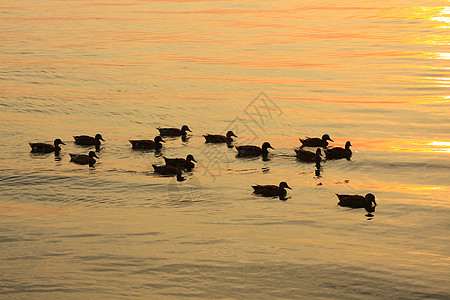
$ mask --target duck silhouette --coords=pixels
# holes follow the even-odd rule
[[[136,149],[134,150],[141,149],[147,149],[151,150],[153,149],[158,150],[162,148],[164,146],[160,143],[165,142],[161,137],[162,136],[156,136],[153,141],[151,140],[144,140],[146,139],[138,140],[129,140],[129,141],[132,145],[132,149]]]
[[[237,156],[240,157],[256,157],[261,155],[266,156],[269,152],[268,153],[268,148],[274,149],[270,144],[269,142],[264,142],[261,147],[250,145],[236,146],[236,148],[238,152]]]
[[[182,129],[174,128],[157,128],[159,131],[161,136],[186,136],[186,131],[192,132],[187,125],[184,125],[180,128]]]
[[[348,160],[350,160],[351,155],[352,157],[352,152],[350,149],[351,144],[350,141],[347,141],[345,145],[345,148],[339,147],[334,147],[329,149],[325,149],[325,155],[327,160],[336,159],[340,159],[344,158]]]
[[[42,143],[29,143],[31,150],[32,153],[48,153],[55,152],[56,155],[59,155],[61,148],[59,145],[66,145],[59,139],[55,139],[53,145],[52,144]]]
[[[302,147],[319,147],[326,148],[328,145],[328,141],[334,142],[330,137],[328,134],[324,134],[321,139],[316,137],[314,138],[310,138],[306,137],[305,139],[299,139],[302,144],[301,148]]]

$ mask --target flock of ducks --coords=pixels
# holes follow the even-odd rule
[[[322,155],[322,149],[326,160],[335,159],[345,159],[350,160],[352,154],[350,141],[347,141],[344,148],[340,147],[334,147],[328,148],[328,141],[334,142],[327,133],[320,138],[311,138],[299,139],[302,145],[295,151],[297,159],[307,162],[316,162],[316,174],[320,173],[320,162],[323,160]],[[180,128],[157,128],[160,134],[152,140],[145,139],[135,140],[129,140],[133,149],[138,150],[146,149],[155,150],[159,150],[163,147],[162,143],[164,143],[163,136],[172,137],[186,137],[187,131],[192,132],[186,124]],[[195,166],[196,161],[190,153],[186,158],[171,158],[163,157],[165,161],[165,165],[152,165],[155,173],[172,176],[176,175],[178,181],[183,181],[182,171],[191,171]],[[78,145],[89,146],[95,146],[95,151],[91,151],[87,154],[75,154],[69,153],[71,162],[92,167],[96,162],[95,158],[98,158],[96,152],[100,151],[101,141],[105,141],[101,134],[97,134],[93,137],[85,135],[74,136],[74,143]],[[365,208],[368,213],[368,217],[375,209],[376,203],[374,194],[370,193],[364,196],[356,195],[346,195],[336,194],[339,200],[338,205],[346,207],[357,208]],[[278,185],[258,185],[252,186],[255,194],[267,197],[278,197],[282,200],[286,200],[287,193],[286,189],[292,189],[286,182],[282,182]],[[264,142],[261,147],[252,145],[235,146],[237,153],[237,157],[256,157],[261,156],[266,159],[269,152],[268,149],[274,149],[269,142]],[[53,144],[39,143],[29,143],[32,153],[50,153],[54,152],[57,157],[61,150],[60,145],[66,145],[59,139],[55,139]],[[226,143],[228,147],[232,148],[233,137],[237,137],[232,131],[228,131],[225,135],[207,134],[203,135],[206,143]],[[306,147],[318,148],[314,152],[302,149]]]

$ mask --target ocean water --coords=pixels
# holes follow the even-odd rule
[[[0,67],[0,214],[0,299],[187,299],[450,299],[450,256],[450,109],[450,58],[449,47],[450,9],[448,1],[322,1],[128,1],[24,1],[1,3]],[[334,141],[330,146],[341,146],[351,140],[353,153],[351,160],[324,161],[319,175],[314,165],[297,161],[294,150],[305,136],[319,137],[326,132]],[[204,143],[203,133],[222,134],[231,129],[237,134],[234,145],[272,143],[268,160],[237,158],[235,148]],[[158,134],[157,127],[179,127],[186,123],[193,131],[185,139],[168,137],[161,152],[132,150],[128,139],[152,139]],[[184,157],[191,153],[199,163],[182,181],[154,174],[151,164],[163,164],[163,157]],[[101,133],[105,139],[94,167],[72,164],[68,153],[85,153],[93,149],[74,145],[73,135]],[[371,217],[364,210],[338,207],[336,194],[363,194],[374,193],[379,204]],[[284,180],[292,187],[285,202],[252,194],[252,184],[277,184]],[[65,141],[60,156],[31,154],[28,142],[52,142],[56,137]]]

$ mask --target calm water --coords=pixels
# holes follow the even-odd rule
[[[450,255],[449,230],[450,196],[450,52],[450,9],[448,1],[344,1],[149,1],[70,1],[4,1],[0,6],[0,85],[0,128],[1,134],[0,155],[0,298],[9,299],[122,299],[126,298],[167,299],[200,298],[259,299],[449,299]],[[318,136],[328,132],[337,147],[352,141],[353,159],[325,162],[320,176],[316,176],[314,165],[298,162],[293,155],[301,136]],[[230,128],[239,136],[236,145],[270,142],[274,148],[268,160],[235,158],[235,149],[204,143],[203,133],[224,133]],[[186,123],[194,131],[187,140],[168,138],[161,153],[131,150],[128,139],[155,137],[158,126],[179,126]],[[162,156],[183,157],[190,153],[200,162],[183,183],[153,174],[151,163],[163,164]],[[105,140],[95,168],[69,163],[69,153],[86,153],[89,149],[74,145],[72,135],[102,133]],[[338,207],[335,193],[363,194],[374,192],[379,204],[373,218],[368,218],[365,211]],[[251,184],[276,184],[286,180],[292,188],[287,201],[253,196]],[[51,142],[57,137],[66,142],[60,157],[30,154],[28,142]]]

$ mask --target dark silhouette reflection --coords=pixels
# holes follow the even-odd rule
[[[231,148],[235,147],[230,143],[232,142],[227,142],[227,147],[231,149]]]
[[[367,217],[367,220],[372,220],[374,216],[372,213],[375,212],[375,204],[374,206],[370,205],[368,206],[366,206],[365,209],[367,213],[365,216]]]
[[[316,156],[315,163],[315,168],[316,166],[315,173],[316,177],[320,178],[321,176],[321,168],[322,170],[321,162],[322,160],[320,156]]]
[[[181,136],[182,141],[187,143],[188,141],[189,143],[190,136],[186,135],[182,135],[184,136]]]
[[[176,176],[176,180],[179,182],[181,182],[185,180],[187,179],[182,176],[182,172],[180,171],[179,171]]]

